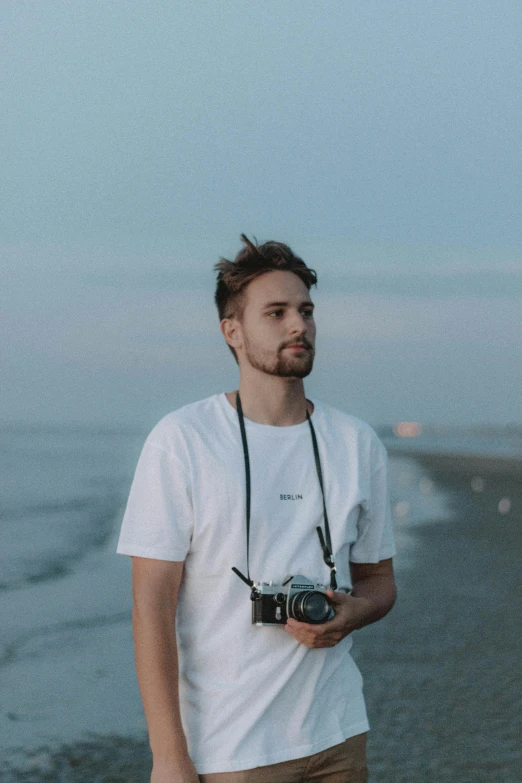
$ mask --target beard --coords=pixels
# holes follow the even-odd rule
[[[271,352],[265,351],[254,345],[245,338],[245,351],[246,357],[251,366],[256,369],[267,374],[280,377],[297,378],[303,378],[309,375],[312,371],[315,353],[313,346],[309,342],[301,341],[297,341],[304,345],[306,350],[303,354],[295,355],[291,353],[283,353],[285,345],[280,348],[275,356]]]

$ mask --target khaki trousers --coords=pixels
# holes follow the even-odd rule
[[[200,783],[367,783],[368,777],[366,762],[366,744],[367,734],[363,733],[350,738],[344,742],[319,753],[303,758],[236,772],[203,774],[199,776]]]

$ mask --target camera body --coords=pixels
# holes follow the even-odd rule
[[[301,622],[316,624],[323,623],[333,618],[334,612],[330,600],[326,594],[326,586],[322,584],[313,582],[305,576],[299,574],[294,576],[288,576],[279,584],[268,582],[254,584],[252,591],[252,623],[259,626],[269,625],[284,626],[288,618],[293,618]]]

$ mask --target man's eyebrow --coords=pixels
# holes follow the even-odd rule
[[[285,307],[289,305],[289,301],[280,301],[276,302],[271,302],[265,305],[264,304],[264,309],[268,308],[277,307]],[[300,307],[304,307],[306,306],[314,309],[315,306],[312,301],[308,300],[301,302]]]

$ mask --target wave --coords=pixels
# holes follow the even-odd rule
[[[55,623],[26,632],[5,646],[0,656],[0,666],[5,666],[25,657],[36,657],[44,654],[49,647],[59,647],[62,642],[63,634],[72,631],[79,631],[111,625],[123,622],[129,623],[131,615],[129,611],[121,611],[108,615],[100,615]]]
[[[77,498],[62,502],[31,505],[17,509],[8,515],[4,514],[2,535],[6,541],[3,546],[6,556],[0,563],[0,591],[18,589],[31,585],[64,578],[73,572],[85,557],[93,551],[104,547],[113,533],[117,520],[122,512],[122,497],[116,496],[108,498]]]

